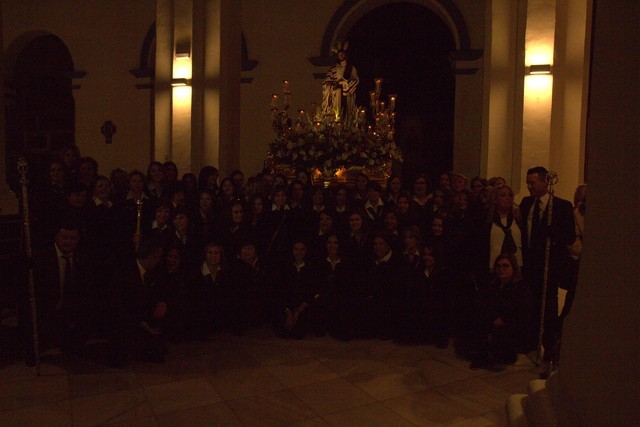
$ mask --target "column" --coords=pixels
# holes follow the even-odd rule
[[[5,122],[4,91],[4,66],[5,60],[4,55],[3,32],[4,34],[2,19],[2,4],[0,1],[0,47],[3,47],[0,51],[0,75],[2,78],[2,92],[0,98],[0,215],[11,215],[19,213],[17,197],[10,189],[6,181],[6,174],[7,170],[6,159],[6,126]]]
[[[588,204],[586,216],[584,250],[576,296],[572,310],[565,323],[559,372],[559,385],[561,409],[560,425],[636,425],[640,419],[640,363],[640,240],[637,233],[640,228],[640,186],[636,185],[640,165],[640,126],[637,114],[638,109],[640,64],[637,51],[640,40],[640,4],[629,0],[597,1],[594,17],[588,128],[587,133],[589,175]]]
[[[584,181],[585,149],[588,91],[590,35],[586,31],[591,25],[591,9],[588,0],[574,0],[567,2],[557,2],[555,48],[553,72],[553,94],[551,120],[550,169],[558,171],[559,179],[556,191],[560,196],[571,200],[576,187]]]
[[[222,176],[239,166],[240,112],[241,43],[241,20],[240,13],[241,3],[233,0],[208,0],[205,4],[205,49],[203,85],[204,91],[203,109],[204,123],[202,158],[204,163],[220,167]]]
[[[524,79],[524,93],[522,127],[521,159],[519,172],[520,180],[520,185],[513,190],[521,195],[528,195],[525,178],[527,169],[534,166],[548,166],[550,162],[550,139],[552,88],[553,78],[551,73],[543,74],[527,74]],[[525,66],[538,65],[553,65],[553,60],[555,29],[555,16],[556,4],[555,0],[528,0],[527,11],[525,45]]]
[[[192,0],[174,0],[173,11],[173,31],[174,43],[172,47],[172,63],[173,67],[172,74],[172,124],[171,145],[172,159],[177,165],[180,172],[192,171],[192,98],[193,90],[191,84],[193,54],[192,50],[194,9]]]
[[[526,16],[526,0],[513,1],[509,0],[495,0],[487,2],[486,12],[485,73],[485,86],[483,116],[487,118],[483,125],[483,134],[481,175],[488,177],[501,176],[516,189],[520,187],[520,150],[523,104],[523,85],[524,63],[522,59],[524,54],[524,32]]]
[[[172,88],[171,84],[173,64],[173,0],[157,0],[156,7],[156,61],[154,95],[155,107],[154,121],[155,131],[155,136],[153,154],[153,160],[163,162],[172,158]]]

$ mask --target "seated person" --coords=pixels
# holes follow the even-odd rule
[[[334,338],[347,341],[353,337],[353,318],[359,314],[353,310],[356,300],[356,289],[353,282],[351,263],[341,257],[340,238],[336,232],[329,232],[326,239],[326,258],[319,263],[318,274],[318,296],[316,300],[321,311],[322,325]]]
[[[260,326],[271,321],[273,317],[274,293],[272,286],[272,279],[271,274],[264,262],[263,258],[258,256],[255,240],[248,238],[240,245],[238,257],[232,265],[232,270],[233,280],[240,292],[239,309],[241,313],[240,319],[244,319],[245,325],[252,326]]]
[[[278,276],[277,308],[274,329],[279,336],[298,339],[302,339],[307,332],[319,332],[319,321],[318,310],[316,302],[317,295],[317,273],[307,260],[307,245],[301,241],[295,241],[292,248],[292,262],[284,265]]]
[[[485,286],[479,290],[475,308],[475,321],[473,327],[474,334],[471,338],[472,363],[470,369],[489,369],[498,365],[515,363],[517,359],[517,352],[526,346],[526,332],[532,305],[531,288],[523,281],[516,257],[512,254],[501,254],[495,259],[493,279]]]
[[[244,328],[240,303],[241,289],[232,279],[231,271],[227,264],[224,250],[221,244],[215,243],[208,243],[204,249],[205,259],[201,267],[201,278],[197,285],[197,298],[194,302],[197,307],[198,319],[196,327],[205,333],[221,331],[231,331],[239,335],[243,334]]]
[[[163,344],[162,340],[164,321],[167,310],[166,298],[155,273],[156,267],[162,258],[163,248],[158,243],[150,242],[142,242],[136,252],[135,260],[125,263],[113,275],[106,290],[106,296],[108,307],[107,317],[108,333],[112,346],[111,363],[115,366],[121,366],[131,357],[156,363],[165,362],[162,356]]]

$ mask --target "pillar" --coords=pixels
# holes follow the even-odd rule
[[[234,0],[206,0],[203,15],[205,19],[204,36],[204,48],[207,54],[204,58],[202,82],[203,98],[203,120],[202,163],[219,167],[222,175],[228,173],[239,166],[240,114],[241,41],[241,3]]]
[[[513,1],[509,0],[493,0],[486,3],[486,14],[485,71],[483,116],[487,118],[483,125],[483,135],[481,169],[481,175],[486,177],[501,176],[518,189],[520,185],[520,146],[514,142],[521,140],[523,100],[522,96],[524,67],[524,24],[526,17],[526,0]]]
[[[180,171],[192,171],[196,173],[203,165],[212,165],[220,168],[222,174],[226,173],[239,166],[241,46],[240,2],[232,0],[157,0],[156,126],[155,158],[162,161],[171,160],[177,164]]]
[[[172,158],[172,86],[171,86],[173,63],[173,0],[157,0],[156,7],[156,61],[154,95],[155,110],[154,119],[155,137],[153,149],[153,160],[163,162]]]
[[[571,200],[576,187],[584,181],[585,149],[588,91],[590,35],[586,30],[591,28],[591,9],[589,0],[574,0],[569,2],[557,1],[555,48],[553,72],[553,94],[551,118],[551,139],[549,168],[559,172],[559,181],[555,191],[561,196]]]
[[[640,187],[636,184],[640,165],[640,125],[637,117],[640,67],[637,50],[640,40],[640,4],[630,0],[598,1],[594,8],[589,113],[587,134],[589,175],[588,200],[585,229],[584,249],[577,292],[571,313],[565,322],[559,376],[561,425],[636,425],[640,419],[640,365],[638,361],[640,349],[640,240],[637,233],[640,228]]]
[[[513,189],[521,195],[528,195],[525,178],[527,169],[536,165],[549,166],[550,156],[551,108],[553,74],[544,74],[536,75],[530,74],[524,76],[524,85],[521,152],[520,159],[520,185]],[[525,66],[538,65],[553,65],[553,54],[555,31],[555,14],[556,4],[555,0],[529,0],[527,5],[525,45]]]
[[[4,89],[4,63],[5,65],[3,34],[4,32],[2,18],[2,4],[0,1],[0,73],[2,88],[2,96],[0,96],[0,215],[11,215],[19,213],[17,196],[10,190],[6,180],[7,164],[6,154],[7,150],[6,145],[6,136],[5,111],[4,100],[5,102]]]

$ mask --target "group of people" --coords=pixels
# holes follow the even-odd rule
[[[219,181],[218,169],[205,165],[197,176],[187,172],[180,177],[174,162],[151,162],[146,172],[113,170],[108,177],[99,174],[98,163],[71,146],[65,148],[44,174],[46,182],[30,189],[35,254],[29,268],[33,267],[41,344],[72,350],[94,335],[108,338],[111,364],[120,365],[132,357],[153,362],[164,361],[164,340],[206,339],[219,330],[241,335],[249,328],[270,324],[278,337],[300,339],[307,335],[330,335],[339,340],[370,338],[393,339],[403,343],[429,343],[445,348],[453,337],[457,349],[472,360],[471,368],[486,368],[515,362],[517,353],[529,351],[537,346],[543,287],[547,295],[544,313],[545,360],[556,361],[561,319],[557,312],[558,285],[573,292],[581,245],[581,223],[585,210],[584,186],[577,193],[576,205],[548,194],[547,171],[541,167],[529,169],[526,182],[531,194],[516,206],[512,188],[501,178],[473,178],[470,182],[461,174],[443,173],[434,187],[426,175],[418,175],[409,182],[396,175],[388,178],[385,186],[358,172],[353,185],[315,186],[310,171],[300,170],[291,178],[267,169],[247,179],[239,169]],[[30,318],[26,302],[22,318],[25,336],[29,336]],[[550,245],[549,263],[544,254]]]

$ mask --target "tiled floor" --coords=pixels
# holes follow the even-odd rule
[[[267,329],[259,329],[241,337],[219,335],[207,342],[171,345],[165,364],[134,363],[125,370],[110,369],[94,361],[75,357],[71,359],[55,354],[43,357],[42,376],[36,377],[33,369],[17,363],[0,368],[0,425],[77,426],[102,424],[147,426],[166,425],[226,425],[385,426],[440,425],[481,426],[506,425],[504,405],[510,393],[525,393],[528,382],[536,377],[531,360],[521,355],[516,365],[498,373],[469,370],[467,362],[456,357],[451,347],[443,350],[428,346],[399,346],[390,341],[369,340],[344,343],[326,337],[292,341],[279,340]]]

